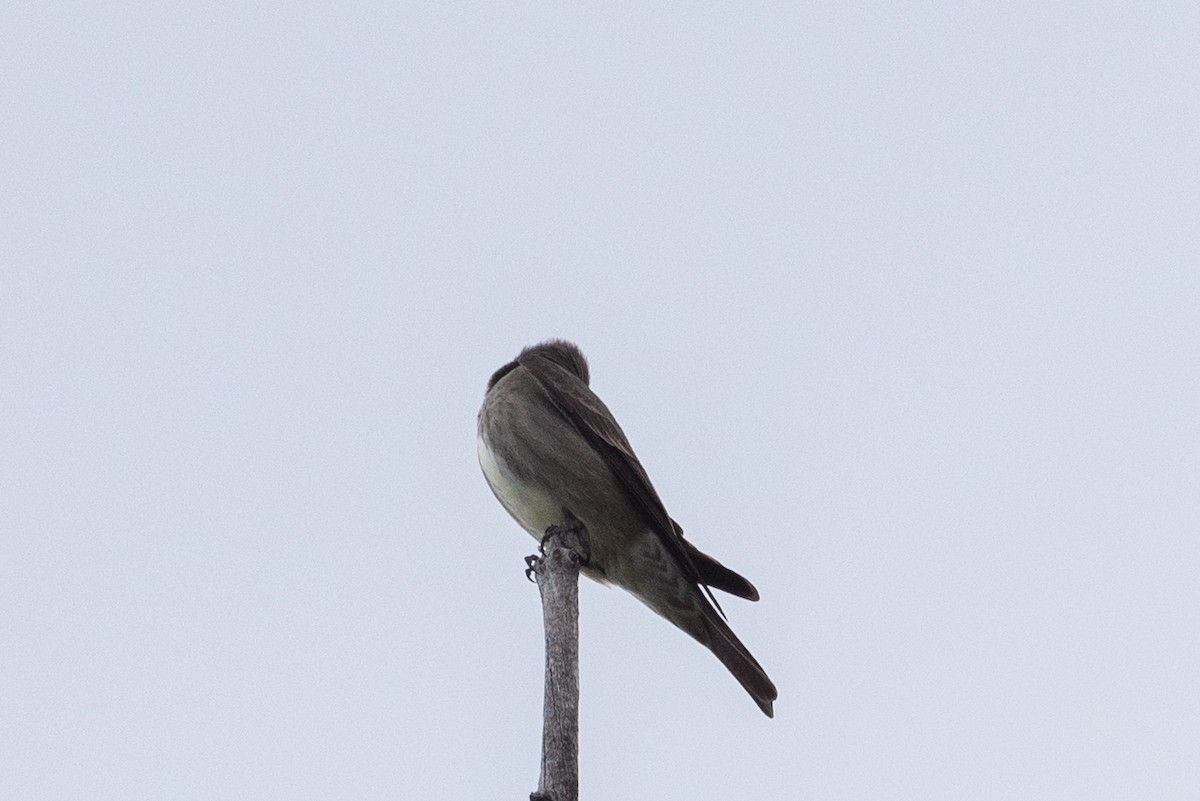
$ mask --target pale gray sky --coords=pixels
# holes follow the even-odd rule
[[[593,386],[617,414],[669,509],[697,544],[755,581],[763,601],[725,603],[732,624],[780,687],[776,720],[766,720],[712,656],[623,593],[586,583],[582,592],[582,782],[585,799],[1188,799],[1200,796],[1200,380],[1200,5],[1015,4],[983,10],[958,4],[427,4],[280,4],[8,3],[0,40],[0,798],[17,800],[523,798],[536,786],[542,671],[540,607],[521,560],[534,546],[490,495],[475,461],[475,415],[489,374],[527,344],[552,336],[575,339],[592,361]]]

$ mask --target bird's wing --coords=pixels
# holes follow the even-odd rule
[[[692,557],[691,548],[672,521],[624,433],[600,398],[578,377],[552,361],[535,353],[519,357],[518,362],[539,382],[554,404],[585,438],[602,456],[645,516],[652,528],[674,556],[689,579],[698,584],[706,585]]]
[[[744,577],[720,563],[716,559],[701,551],[693,544],[685,538],[682,528],[672,518],[672,523],[676,533],[690,557],[703,583],[708,586],[751,601],[759,601],[759,593],[752,583]]]

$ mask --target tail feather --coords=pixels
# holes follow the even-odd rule
[[[773,701],[777,699],[778,694],[776,688],[763,669],[724,621],[713,611],[706,616],[705,623],[707,641],[701,640],[733,675],[768,717],[773,718]]]
[[[709,649],[737,680],[768,717],[773,717],[773,703],[777,698],[777,690],[763,669],[729,627],[708,591],[709,585],[756,601],[758,593],[749,582],[684,541],[693,564],[703,583],[699,587],[693,577],[686,574],[661,544],[657,537],[648,534],[641,542],[641,549],[635,570],[623,571],[613,570],[607,575],[612,581],[628,590],[654,611]]]

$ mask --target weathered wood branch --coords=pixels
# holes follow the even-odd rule
[[[531,558],[529,562],[537,583],[542,602],[545,634],[545,671],[542,758],[537,792],[530,794],[531,801],[578,801],[578,711],[579,707],[578,658],[578,584],[579,570],[589,552],[586,530],[578,521],[572,520],[562,525],[549,527],[542,544],[542,559]]]

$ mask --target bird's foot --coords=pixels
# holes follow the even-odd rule
[[[530,555],[524,558],[527,566],[525,572],[526,578],[532,583],[536,583],[533,577],[537,567],[541,564],[542,558],[537,555]],[[540,545],[538,550],[541,550]]]
[[[582,565],[589,564],[591,556],[590,545],[585,526],[567,510],[564,509],[565,522],[547,527],[539,545],[539,553],[544,556],[547,543],[553,538],[557,537],[560,546],[573,552],[579,559]]]
[[[581,566],[589,565],[591,556],[590,545],[584,524],[564,509],[565,522],[548,526],[538,545],[538,553],[525,557],[527,579],[534,583],[534,575],[546,554],[546,548],[550,540],[557,537],[559,547],[571,552]]]

